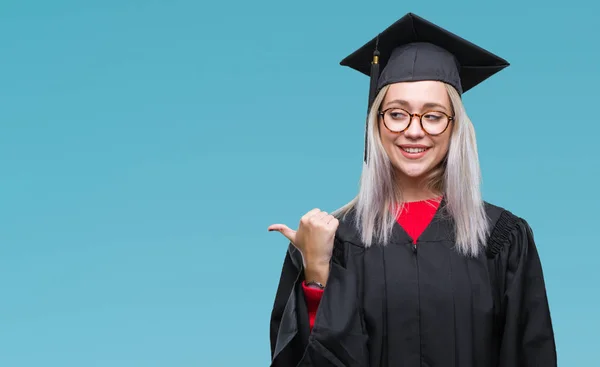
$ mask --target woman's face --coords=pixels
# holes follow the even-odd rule
[[[384,118],[379,117],[379,125],[381,140],[393,166],[397,170],[402,181],[418,181],[425,176],[443,160],[448,151],[453,122],[448,122],[448,127],[440,134],[436,136],[429,135],[421,126],[418,115],[411,118],[400,110],[394,110],[385,114],[385,120],[388,126],[396,125],[400,127],[410,120],[410,125],[403,132],[395,133],[388,130],[384,124]],[[421,81],[397,83],[390,85],[379,111],[394,108],[400,108],[410,113],[443,112],[449,116],[453,116],[451,102],[444,84],[436,81]],[[436,133],[442,130],[446,118],[442,115],[433,113],[423,117],[423,123],[430,132]]]

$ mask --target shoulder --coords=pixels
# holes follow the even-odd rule
[[[490,234],[486,252],[490,257],[494,257],[501,253],[511,251],[520,251],[527,247],[528,243],[533,240],[533,236],[531,228],[526,220],[504,207],[484,201],[486,213],[490,222]]]
[[[354,207],[350,207],[345,210],[337,212],[335,215],[339,222],[338,227],[336,231],[333,252],[334,261],[338,261],[343,267],[350,258],[359,257],[364,253],[365,247],[362,240],[357,220],[357,214]]]
[[[515,226],[521,223],[527,223],[525,219],[514,213],[508,209],[499,205],[484,201],[484,207],[489,220],[491,221],[492,229],[496,229],[501,231]]]
[[[336,232],[336,239],[342,242],[355,245],[360,246],[361,242],[360,238],[361,238],[357,223],[357,214],[355,208],[351,207],[346,210],[338,213],[335,216],[339,222],[338,228]]]

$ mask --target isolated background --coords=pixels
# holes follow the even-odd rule
[[[599,294],[598,200],[599,82],[597,28],[600,18],[593,2],[506,1],[487,3],[476,1],[377,2],[339,1],[241,1],[205,2],[176,0],[150,1],[1,1],[0,8],[0,367],[265,366],[269,364],[268,324],[272,302],[287,242],[279,233],[267,233],[267,225],[279,221],[295,227],[301,215],[315,206],[332,211],[355,195],[361,167],[368,78],[338,65],[338,61],[410,10],[508,59],[513,65],[463,97],[476,127],[484,177],[484,198],[526,218],[533,227],[545,270],[561,366],[590,366],[596,362]]]

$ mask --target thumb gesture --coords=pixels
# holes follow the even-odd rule
[[[295,245],[296,241],[296,231],[290,228],[284,224],[274,224],[268,227],[269,232],[270,231],[278,231],[288,239],[292,242],[291,243]]]

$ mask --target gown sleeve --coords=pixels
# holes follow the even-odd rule
[[[330,265],[330,272],[327,285],[321,297],[312,329],[310,323],[305,295],[302,285],[304,280],[301,254],[291,243],[288,247],[275,297],[270,323],[271,367],[318,366],[345,367],[349,366],[364,367],[368,366],[367,338],[359,300],[360,288],[361,255],[356,246],[344,243],[336,238],[333,258]]]
[[[492,242],[497,252],[496,264],[501,280],[500,286],[501,294],[501,311],[500,326],[501,334],[498,367],[531,367],[536,366],[553,367],[557,366],[557,358],[554,334],[542,267],[531,228],[526,221],[511,214],[506,214],[501,217],[499,222],[500,232]]]

